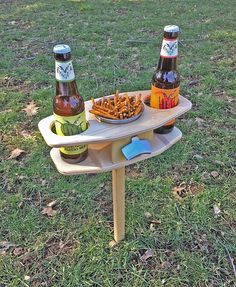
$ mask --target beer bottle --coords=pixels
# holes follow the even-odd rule
[[[71,58],[71,50],[69,46],[62,44],[54,46],[53,50],[55,59],[55,66],[56,88],[56,94],[53,101],[53,110],[55,122],[56,133],[61,136],[69,136],[79,134],[87,129],[87,124],[85,116],[84,102],[78,90],[75,80],[75,76]],[[60,153],[63,160],[70,163],[75,163],[79,162],[83,160],[87,157],[88,151],[87,145],[80,145],[76,146],[68,146],[60,148]]]
[[[180,77],[177,68],[178,45],[178,41],[179,27],[175,25],[169,25],[164,27],[164,38],[162,44],[159,61],[157,68],[152,78],[151,85],[151,93],[150,106],[157,109],[167,109],[175,107],[178,103],[179,93]],[[153,131],[157,133],[164,134],[171,132],[174,128],[175,118],[167,123],[163,126]]]

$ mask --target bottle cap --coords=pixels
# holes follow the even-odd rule
[[[68,45],[64,44],[59,44],[55,46],[54,45],[53,52],[56,54],[63,54],[70,53],[71,51],[71,49]]]
[[[172,33],[176,33],[180,31],[180,28],[176,25],[168,25],[164,27],[164,32]]]

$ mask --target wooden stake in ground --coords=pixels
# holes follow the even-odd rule
[[[117,243],[123,239],[124,239],[125,233],[125,167],[120,167],[122,168],[112,170],[112,176],[113,196],[113,207],[114,227],[114,238]]]

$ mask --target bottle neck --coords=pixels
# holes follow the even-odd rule
[[[168,71],[177,70],[177,58],[164,58],[160,56],[157,69],[163,71]]]
[[[177,66],[178,48],[178,42],[177,38],[171,39],[164,38],[162,44],[159,61],[158,66],[158,70],[170,71],[171,70],[177,70]]]

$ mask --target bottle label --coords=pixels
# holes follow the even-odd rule
[[[67,82],[71,81],[75,79],[74,69],[73,68],[72,61],[63,62],[57,61],[55,61],[55,74],[56,80],[63,82]]]
[[[156,87],[152,85],[151,90],[150,106],[157,109],[169,109],[174,107],[178,104],[179,98],[179,87],[172,89],[163,89]]]
[[[169,58],[174,58],[178,56],[178,40],[176,39],[165,39],[164,37],[162,44],[160,56],[162,57]]]
[[[54,117],[56,130],[57,135],[64,136],[69,136],[76,135],[81,133],[87,129],[87,124],[85,116],[85,109],[83,112],[77,115],[73,116],[60,116],[54,113]],[[72,155],[79,154],[87,150],[87,145],[80,145],[78,146],[70,146],[62,147],[61,146],[60,151],[65,154]]]

